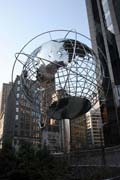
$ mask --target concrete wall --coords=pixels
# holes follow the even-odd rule
[[[104,148],[106,149],[101,148],[101,149],[85,150],[78,152],[80,153],[76,152],[73,152],[69,154],[65,155],[64,159],[65,158],[68,159],[71,163],[73,165],[97,165],[97,166],[101,165],[116,166],[120,166],[120,146],[113,146],[115,147]]]

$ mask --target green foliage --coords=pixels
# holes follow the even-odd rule
[[[30,161],[34,160],[35,156],[35,150],[32,144],[28,142],[22,142],[22,143],[19,148],[19,150],[16,154],[18,160],[23,161]]]
[[[22,143],[20,147],[18,152],[15,153],[10,147],[10,149],[5,148],[4,150],[0,152],[0,179],[4,178],[12,180],[20,179],[31,180],[49,180],[56,179],[54,180],[64,179],[64,177],[62,178],[62,177],[66,170],[65,165],[67,168],[67,162],[66,164],[63,160],[61,161],[60,161],[53,157],[49,152],[46,147],[44,149],[38,148],[39,149],[34,149],[34,146],[29,143]]]
[[[14,152],[14,151],[11,146],[9,142],[5,142],[7,143],[4,143],[4,147],[0,152],[0,176],[4,176],[5,175],[9,172],[13,170],[15,167],[16,158]]]
[[[0,151],[0,179],[3,180],[24,180],[22,179],[29,180],[67,180],[71,179],[90,180],[99,180],[115,176],[120,175],[120,168],[106,167],[100,166],[102,167],[94,166],[71,166],[71,164],[68,165],[68,162],[61,157],[56,157],[50,154],[46,147],[44,147],[44,149],[39,148],[35,149],[34,146],[29,143],[23,142],[20,147],[18,152],[15,152],[9,144],[5,145],[3,150]]]

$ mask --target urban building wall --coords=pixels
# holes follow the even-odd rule
[[[12,83],[3,83],[1,95],[1,103],[0,101],[1,105],[0,112],[3,113],[1,112],[5,112],[5,110],[7,99],[8,96],[12,86]]]
[[[86,118],[87,134],[87,143],[88,147],[92,148],[95,147],[102,147],[100,146],[104,145],[103,130],[102,118],[101,117],[100,108],[97,108],[99,109],[95,109],[90,111],[86,114]]]
[[[87,144],[87,139],[85,138],[87,138],[86,134],[87,136],[86,132],[87,134],[86,129],[86,120],[85,116],[80,116],[82,117],[78,117],[74,119],[70,120],[70,150],[74,152],[75,150],[76,152],[79,151],[81,149],[86,148]]]
[[[61,144],[61,128],[60,123],[61,122],[50,119],[46,116],[46,111],[52,100],[53,89],[48,89],[48,92],[47,90],[43,93],[38,94],[34,92],[34,93],[33,99],[29,96],[29,92],[24,89],[25,87],[23,89],[23,84],[21,84],[21,80],[19,75],[17,77],[14,84],[13,85],[7,100],[5,112],[5,119],[4,124],[3,139],[4,143],[8,141],[17,149],[22,142],[25,141],[29,142],[36,145],[40,144],[42,148],[45,144],[47,146],[49,151],[52,152],[58,152],[62,151]],[[42,128],[40,128],[39,123],[40,117],[42,117],[42,122],[46,125]],[[34,91],[34,87],[33,86],[33,91]]]
[[[0,148],[2,148],[3,136],[4,121],[5,111],[7,99],[11,89],[12,85],[12,83],[3,83],[2,88],[2,90],[0,96],[1,96],[0,99]]]
[[[7,100],[6,108],[5,113],[4,127],[3,136],[3,143],[7,142],[9,141],[14,147],[19,145],[22,141],[26,141],[30,142],[34,144],[39,144],[41,140],[41,132],[38,125],[38,119],[37,121],[38,116],[36,113],[32,104],[25,96],[22,90],[22,88],[20,78],[18,75],[17,77],[14,84],[13,85]]]
[[[104,128],[104,133],[105,145],[108,146],[119,144],[120,140],[120,98],[119,93],[120,89],[120,75],[119,77],[120,69],[120,45],[119,47],[120,39],[120,31],[118,22],[120,18],[119,13],[118,7],[120,6],[120,1],[115,1],[117,2],[110,0],[86,0],[86,4],[88,16],[89,25],[93,48],[98,57],[101,62],[104,72],[103,80],[102,84],[104,92],[104,95],[106,99],[104,103],[102,101],[101,104],[101,109],[102,117],[104,125],[103,130]],[[101,50],[102,52],[104,55],[101,54]]]
[[[3,136],[3,132],[4,122],[4,113],[1,113],[0,116],[0,149],[2,149]]]

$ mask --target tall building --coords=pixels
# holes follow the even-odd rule
[[[0,116],[0,149],[2,149],[3,136],[3,132],[4,122],[4,113],[1,113]]]
[[[3,83],[2,89],[1,100],[1,104],[0,113],[5,112],[5,110],[7,99],[8,96],[12,86],[12,85],[11,81],[10,83]]]
[[[8,141],[14,146],[12,147],[18,148],[20,144],[24,141],[26,141],[36,145],[39,144],[42,146],[46,145],[51,152],[56,152],[61,150],[60,126],[60,121],[56,122],[53,120],[47,120],[49,119],[45,116],[46,108],[46,103],[50,102],[51,100],[51,94],[53,94],[51,89],[50,93],[46,91],[46,92],[42,94],[38,93],[35,90],[37,85],[36,83],[32,86],[33,90],[33,94],[32,97],[29,93],[28,89],[23,88],[24,85],[21,84],[21,80],[19,75],[17,77],[8,96],[5,111],[5,116],[3,134],[3,143]],[[46,126],[44,128],[40,128],[40,120],[41,116],[44,122],[46,122]]]
[[[34,107],[34,103],[32,104],[29,99],[27,99],[22,90],[22,88],[20,78],[18,75],[12,87],[8,97],[7,100],[5,111],[4,125],[3,134],[3,143],[9,141],[14,147],[18,147],[21,142],[23,141],[27,141],[35,144],[39,144],[41,140],[41,132],[38,124],[38,120],[39,116]],[[35,99],[35,106],[37,103],[38,99]]]
[[[2,90],[0,90],[0,112],[1,110],[1,102],[2,94]]]
[[[92,46],[100,61],[104,70],[104,76],[102,80],[102,82],[104,93],[106,99],[104,103],[101,100],[101,110],[104,128],[104,137],[105,145],[108,146],[119,144],[120,140],[120,12],[119,10],[120,6],[120,2],[119,0],[113,1],[115,0],[86,0],[86,4],[88,16],[89,25],[92,42]]]
[[[0,95],[1,96],[0,99],[0,104],[1,102],[0,107],[0,148],[2,148],[2,143],[3,135],[4,121],[5,110],[7,99],[11,89],[12,85],[12,83],[3,83],[2,90],[2,91]]]
[[[84,115],[80,117],[78,117],[76,118],[71,120],[70,123],[70,150],[73,152],[79,152],[80,149],[85,148],[87,144],[87,141],[86,137],[87,139],[86,132],[87,134],[86,129],[86,119]]]
[[[101,115],[99,104],[98,102],[96,105],[97,106],[93,108],[95,109],[92,109],[88,112],[86,114],[86,119],[87,135],[87,144],[89,148],[96,147],[100,147],[104,145],[103,130],[102,120]]]

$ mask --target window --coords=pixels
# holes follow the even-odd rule
[[[19,108],[16,108],[16,112],[19,112]]]
[[[15,120],[18,120],[19,116],[17,114],[15,117]]]
[[[104,11],[106,14],[109,9],[108,2],[106,1],[103,6]]]
[[[17,87],[17,91],[20,91],[20,87]]]
[[[113,25],[112,24],[108,27],[108,31],[109,29],[113,34],[114,32]]]
[[[18,124],[15,124],[15,128],[18,128]]]
[[[107,3],[108,0],[102,0],[102,1],[103,6],[106,2]]]
[[[19,92],[18,94],[17,92],[16,97],[19,98],[20,96]]]
[[[16,100],[16,105],[19,105],[19,101]]]
[[[17,84],[20,85],[20,80],[18,80]]]
[[[108,28],[112,23],[111,16],[110,15],[106,17],[106,21]]]

